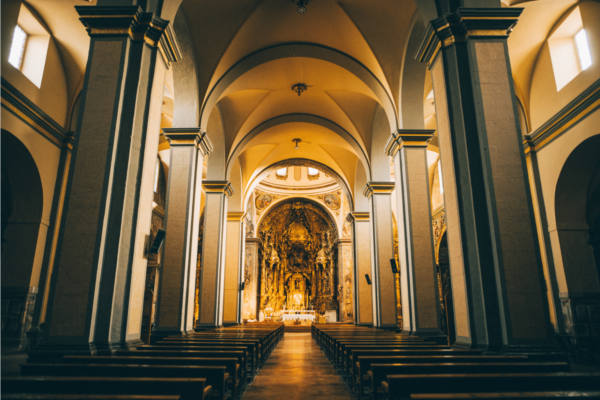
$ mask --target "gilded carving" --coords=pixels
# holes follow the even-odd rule
[[[335,224],[323,209],[307,201],[299,200],[276,205],[264,218],[258,230],[260,283],[259,308],[265,316],[276,315],[280,310],[293,309],[297,310],[313,308],[323,313],[327,310],[337,310],[337,252],[334,243],[337,237],[337,229]]]

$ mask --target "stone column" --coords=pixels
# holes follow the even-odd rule
[[[208,136],[197,128],[164,128],[163,132],[170,145],[170,162],[164,225],[167,232],[164,245],[161,271],[156,296],[156,332],[152,335],[156,338],[172,335],[180,335],[193,331],[196,265],[198,254],[198,241],[201,207],[202,168],[204,157],[208,155],[212,149]]]
[[[371,284],[368,283],[365,275],[369,275],[372,280],[371,265],[371,250],[370,227],[370,214],[367,212],[352,212],[347,215],[347,221],[354,223],[353,236],[354,260],[355,279],[354,286],[354,308],[356,316],[355,324],[365,326],[373,326],[373,306]]]
[[[236,212],[227,212],[227,233],[225,262],[224,266],[225,270],[223,315],[223,324],[227,326],[241,323],[241,310],[242,294],[240,287],[243,278],[241,272],[243,271],[245,251],[245,238],[244,221],[246,213],[242,211]]]
[[[552,345],[547,303],[545,298],[542,272],[530,191],[527,176],[507,46],[507,37],[523,9],[517,8],[458,8],[455,14],[443,15],[429,24],[417,55],[418,59],[429,63],[433,81],[446,209],[449,252],[458,345],[494,349],[528,346]]]
[[[206,201],[204,221],[204,235],[202,253],[201,282],[200,295],[200,311],[196,327],[200,329],[221,327],[223,322],[224,280],[225,270],[224,265],[226,245],[226,237],[227,199],[234,193],[229,181],[203,181],[203,186],[206,196]]]
[[[434,134],[434,130],[400,130],[391,135],[385,151],[394,161],[398,231],[401,287],[403,332],[413,335],[430,335],[440,334],[439,313],[439,297],[437,293],[437,279],[431,216],[431,204],[427,155],[427,144]]]
[[[364,190],[365,197],[369,198],[371,210],[371,241],[372,245],[371,252],[372,256],[371,269],[373,308],[373,326],[381,328],[398,328],[396,304],[396,296],[395,279],[390,260],[394,259],[393,217],[391,195],[395,187],[394,182],[368,182]]]
[[[258,272],[259,267],[258,262],[258,252],[260,244],[260,239],[249,237],[245,239],[245,248],[244,275],[243,279],[244,285],[243,295],[242,318],[250,320],[258,320],[258,309],[257,305],[258,287]]]
[[[137,222],[150,101],[158,56],[157,47],[165,44],[159,41],[168,23],[137,6],[76,6],[77,10],[91,37],[89,53],[82,95],[80,116],[75,136],[76,140],[71,163],[51,284],[46,322],[48,331],[43,344],[34,355],[73,353],[84,354],[109,353],[112,349],[127,347],[127,327],[130,298],[131,275],[137,231]]]

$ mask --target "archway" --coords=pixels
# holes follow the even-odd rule
[[[2,203],[2,303],[5,310],[2,314],[2,347],[23,347],[25,340],[25,333],[29,328],[37,289],[30,286],[34,270],[36,251],[41,224],[43,207],[43,192],[41,179],[36,163],[25,145],[8,131],[2,130],[1,135],[2,146],[1,155]]]
[[[553,248],[559,281],[562,285],[560,296],[568,334],[579,336],[578,341],[579,347],[584,347],[585,337],[594,337],[590,340],[597,340],[597,336],[587,317],[588,313],[600,305],[600,272],[598,268],[598,239],[600,207],[597,202],[600,197],[600,135],[595,135],[580,143],[568,157],[558,178],[555,195],[556,231],[559,244]],[[562,262],[562,271],[558,268]]]
[[[329,321],[337,320],[338,308],[338,256],[335,244],[338,234],[336,224],[323,207],[315,201],[304,198],[290,198],[273,206],[262,219],[257,231],[259,242],[259,289],[258,293],[259,319],[285,319],[285,310],[301,311],[306,310],[314,310],[322,316],[329,317]]]

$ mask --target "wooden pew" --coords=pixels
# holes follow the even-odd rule
[[[341,371],[345,377],[349,377],[353,366],[360,356],[398,356],[402,355],[409,356],[432,356],[436,355],[440,356],[447,355],[469,355],[473,356],[482,354],[482,350],[470,349],[458,350],[454,349],[397,349],[375,348],[369,349],[347,349],[345,356],[345,362],[344,367]]]
[[[246,353],[246,364],[248,367],[248,373],[251,378],[255,376],[258,370],[258,364],[254,346],[241,344],[228,346],[223,343],[211,343],[206,343],[195,345],[172,345],[165,346],[159,345],[139,346],[133,351],[148,352],[154,352],[158,351],[165,352],[200,352],[204,354],[200,357],[207,357],[211,356],[218,357],[230,357],[229,355],[225,356],[223,352],[229,353],[242,351]],[[116,355],[124,355],[117,352]]]
[[[416,374],[487,374],[493,373],[498,374],[509,373],[513,374],[522,373],[544,373],[569,372],[570,368],[568,363],[560,362],[544,363],[530,362],[519,362],[515,363],[507,362],[473,362],[471,363],[431,363],[383,364],[371,364],[371,369],[368,373],[371,382],[370,393],[373,400],[377,400],[383,392],[381,385],[386,379],[387,375]],[[359,398],[363,398],[362,391]]]
[[[207,358],[175,357],[146,357],[124,356],[64,356],[63,361],[69,364],[108,364],[131,365],[166,365],[189,366],[224,366],[230,382],[229,388],[232,398],[236,399],[241,393],[242,372],[237,358]],[[139,353],[132,350],[130,353]]]
[[[181,350],[167,348],[169,349],[153,351],[149,350],[144,351],[130,350],[119,350],[114,352],[114,356],[124,357],[147,358],[160,358],[164,357],[181,359],[190,358],[201,358],[199,359],[214,358],[218,359],[223,358],[235,358],[240,366],[241,378],[243,384],[244,384],[251,379],[248,369],[250,365],[247,360],[245,347],[235,351],[229,350],[202,350],[198,351],[194,350]]]
[[[370,384],[371,379],[368,374],[371,368],[371,364],[408,364],[415,363],[419,364],[428,363],[472,363],[476,362],[481,363],[508,362],[512,363],[523,362],[532,362],[525,356],[485,355],[471,355],[419,356],[405,356],[401,355],[397,356],[379,355],[377,356],[359,356],[352,369],[352,387],[355,394],[363,393],[363,387]]]
[[[156,347],[167,347],[188,348],[193,349],[193,347],[204,348],[214,346],[225,346],[238,347],[243,346],[247,348],[248,353],[248,357],[252,359],[252,374],[255,375],[261,365],[261,356],[259,343],[257,341],[243,340],[230,340],[226,339],[212,340],[208,340],[182,340],[158,341],[154,346],[139,346],[137,350],[144,350],[149,347],[155,348]]]
[[[112,377],[76,377],[54,376],[22,376],[2,378],[2,397],[13,394],[48,394],[101,395],[108,396],[139,395],[179,396],[181,400],[204,400],[208,398],[212,388],[206,384],[206,379],[202,378],[134,378]]]
[[[415,394],[458,393],[464,393],[466,389],[475,393],[521,392],[558,391],[597,391],[600,380],[600,373],[524,373],[522,374],[460,374],[426,375],[411,374],[401,375],[388,375],[382,386],[389,399],[405,399]]]
[[[523,400],[570,400],[574,398],[584,398],[587,400],[600,400],[600,391],[546,391],[544,392],[510,392],[488,393],[478,393],[434,394],[414,394],[409,397],[414,400],[469,400],[473,399],[498,400],[506,399]]]
[[[3,394],[1,399],[12,400],[179,400],[181,396],[164,396],[142,395],[96,395],[74,394]]]
[[[202,378],[206,379],[206,384],[211,386],[218,399],[225,400],[229,397],[226,391],[226,381],[229,376],[226,372],[226,367],[222,366],[186,366],[164,365],[130,365],[108,364],[50,364],[46,363],[34,364],[21,364],[21,375],[27,376],[50,377],[48,376],[63,377],[103,377],[152,378]]]

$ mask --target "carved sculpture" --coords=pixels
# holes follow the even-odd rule
[[[284,309],[299,310],[313,307],[320,311],[337,310],[336,276],[337,256],[334,244],[337,237],[337,229],[334,222],[323,209],[307,201],[294,201],[278,205],[266,215],[258,230],[258,236],[260,240],[259,260],[260,268],[260,291],[259,308],[265,314],[272,309],[275,314]]]

